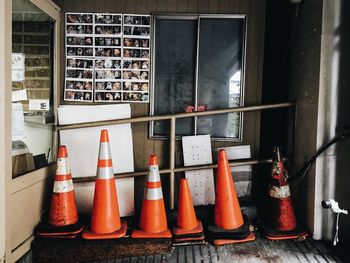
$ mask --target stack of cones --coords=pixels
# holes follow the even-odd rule
[[[171,231],[168,229],[166,213],[164,203],[160,178],[158,165],[158,161],[156,155],[151,155],[149,163],[149,172],[145,186],[144,196],[143,201],[140,218],[139,228],[132,231],[131,238],[171,238],[172,236]]]
[[[187,179],[181,179],[180,183],[179,198],[178,204],[177,227],[173,228],[172,232],[174,236],[174,245],[179,245],[196,244],[203,243],[204,239],[204,234],[202,225],[201,221],[197,220],[189,188]]]
[[[39,224],[35,231],[38,236],[52,238],[75,238],[83,229],[83,225],[78,220],[78,214],[75,197],[72,179],[66,146],[61,146],[59,147],[56,173],[54,179],[53,193],[49,213],[48,223],[43,223]]]
[[[208,226],[209,235],[215,245],[220,245],[244,242],[255,240],[255,235],[250,231],[250,226],[245,215],[243,218],[241,211],[233,181],[230,169],[225,150],[220,150],[218,156],[218,164],[216,180],[216,190],[215,209],[214,224]]]
[[[108,130],[102,130],[100,139],[99,158],[97,166],[97,178],[95,184],[95,189],[93,207],[90,229],[85,230],[81,236],[85,239],[110,239],[119,238],[125,236],[127,227],[127,223],[125,221],[121,221],[120,217],[118,201],[114,176],[108,135]]]
[[[299,226],[298,225],[291,197],[289,185],[287,180],[288,176],[287,170],[284,167],[284,161],[281,156],[279,147],[274,147],[273,152],[272,169],[272,173],[269,188],[267,204],[265,211],[267,211],[265,222],[262,227],[262,230],[265,237],[271,240],[297,239],[303,239],[308,236],[307,231]]]

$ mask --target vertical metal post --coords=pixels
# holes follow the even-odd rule
[[[175,177],[175,171],[174,173],[175,165],[175,140],[176,122],[176,118],[174,117],[171,118],[170,133],[170,166],[169,164],[170,170],[170,209],[174,209],[174,195]]]

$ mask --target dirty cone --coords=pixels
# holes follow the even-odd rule
[[[54,182],[53,191],[49,213],[48,223],[39,224],[36,230],[36,234],[41,237],[56,238],[74,238],[83,230],[83,226],[79,221],[72,179],[66,146],[60,146],[58,152],[58,157],[55,177],[54,178]]]
[[[131,238],[171,238],[172,236],[171,231],[168,229],[166,213],[164,203],[160,178],[158,165],[158,161],[156,155],[151,155],[149,163],[149,172],[145,186],[144,196],[143,201],[140,218],[139,228],[132,231]]]
[[[90,228],[85,230],[81,236],[85,239],[110,239],[119,238],[125,236],[127,227],[127,223],[121,220],[120,217],[118,201],[114,176],[108,135],[108,130],[102,130],[100,140],[99,157],[97,167],[97,178],[95,184],[95,189],[91,222]]]
[[[294,209],[289,186],[287,179],[288,179],[288,173],[284,166],[284,161],[281,155],[279,147],[274,147],[273,151],[272,170],[268,193],[267,207],[265,209],[267,213],[262,229],[263,233],[267,239],[273,240],[294,239],[303,239],[308,235],[307,231],[298,225]]]
[[[242,215],[236,191],[234,185],[230,169],[225,150],[220,150],[218,154],[218,163],[216,181],[215,207],[214,222],[215,223],[208,226],[208,231],[210,238],[215,245],[221,245],[235,243],[245,242],[254,240],[256,238],[250,229],[250,225],[247,220],[247,217]]]
[[[183,245],[192,244],[203,243],[204,239],[204,234],[202,225],[201,221],[197,220],[189,188],[187,179],[181,179],[180,184],[179,195],[178,208],[177,223],[177,227],[173,228],[172,231],[174,238],[174,245]]]

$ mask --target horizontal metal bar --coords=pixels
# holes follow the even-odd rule
[[[295,106],[295,102],[285,102],[287,103],[268,104],[264,105],[252,106],[248,106],[232,108],[221,109],[205,111],[201,112],[181,113],[164,115],[148,116],[132,118],[113,120],[93,122],[89,122],[77,124],[63,125],[56,126],[56,130],[66,130],[80,128],[96,127],[101,126],[122,124],[131,123],[147,122],[151,121],[168,120],[174,118],[178,119],[181,118],[186,118],[198,116],[203,116],[223,114],[227,113],[242,112],[247,112],[274,109],[286,108]]]
[[[244,159],[240,160],[234,161],[229,162],[230,167],[242,166],[246,165],[250,165],[265,164],[272,163],[271,159]],[[198,170],[209,169],[213,169],[217,168],[217,164],[208,164],[206,165],[200,165],[196,166],[182,167],[174,168],[174,172],[176,173],[181,172]],[[115,174],[115,178],[118,179],[124,178],[135,177],[144,176],[148,174],[148,171],[141,171],[139,172],[135,172],[119,174]],[[93,176],[91,177],[85,177],[73,178],[73,182],[78,183],[95,181],[97,177]],[[159,170],[160,174],[170,174],[171,170],[172,169],[163,169]]]

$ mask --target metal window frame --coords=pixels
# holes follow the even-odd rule
[[[199,68],[200,25],[201,19],[211,18],[213,19],[218,18],[237,19],[241,19],[243,22],[242,56],[241,60],[242,68],[241,73],[240,96],[240,107],[244,106],[245,94],[245,85],[247,37],[247,32],[248,28],[247,23],[247,15],[243,14],[195,14],[161,13],[156,13],[151,15],[151,34],[152,44],[150,52],[151,52],[150,81],[150,116],[154,116],[155,88],[155,57],[156,49],[155,45],[156,31],[156,21],[161,19],[188,20],[197,20],[197,41],[195,73],[194,101],[195,111],[197,111],[198,103],[198,90]],[[211,141],[224,141],[243,142],[243,135],[244,113],[240,111],[239,132],[238,137],[212,137]],[[158,135],[154,135],[154,121],[149,122],[149,139],[157,139],[168,140],[170,136]],[[197,135],[197,115],[193,118],[194,120],[193,135]],[[181,135],[176,135],[175,137],[176,141],[181,139]]]

